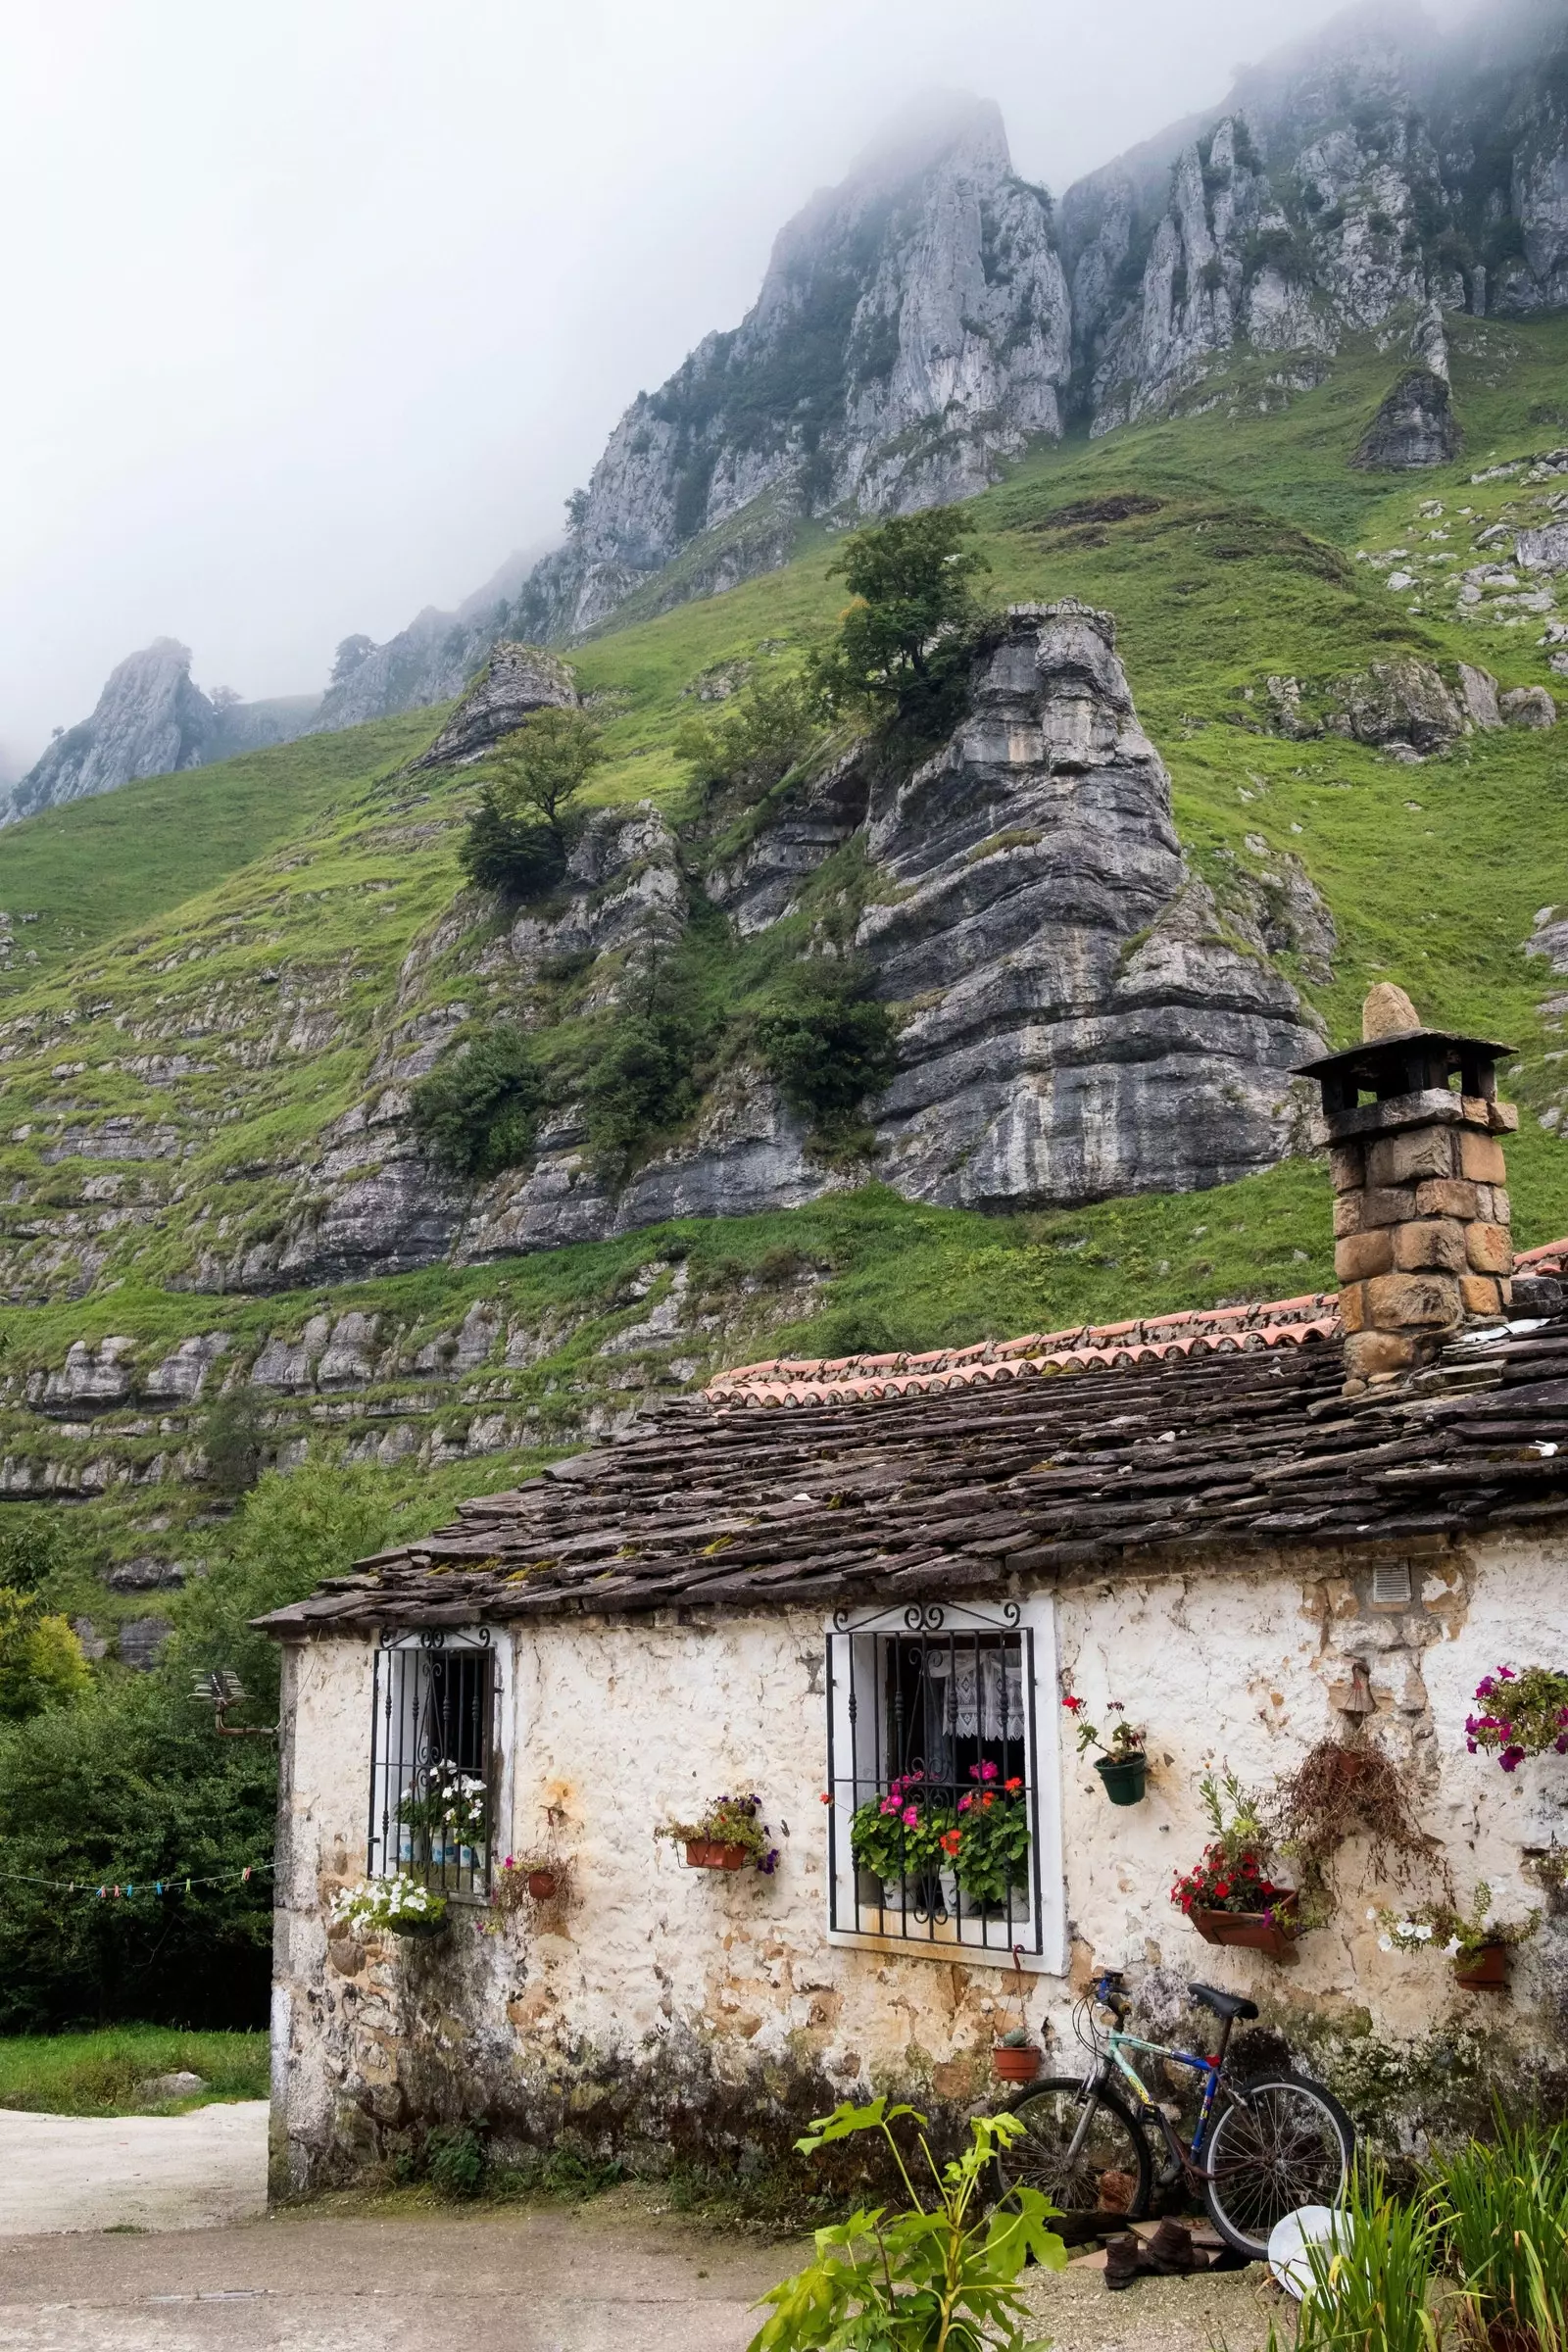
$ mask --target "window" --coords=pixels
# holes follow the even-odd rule
[[[368,1874],[387,1878],[400,1871],[455,1895],[485,1896],[490,1887],[491,1833],[499,1789],[495,1738],[498,1662],[486,1628],[468,1634],[429,1633],[409,1638],[384,1635],[374,1665],[368,1856]]]
[[[889,1612],[839,1612],[827,1637],[830,1933],[844,1939],[870,1937],[952,1956],[956,1946],[1007,1963],[1015,1955],[1040,1970],[1064,1964],[1054,1714],[1049,1712],[1046,1751],[1037,1739],[1038,1691],[1055,1690],[1054,1620],[1049,1598],[1026,1603],[920,1605]]]

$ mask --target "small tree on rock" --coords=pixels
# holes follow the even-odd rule
[[[921,733],[949,721],[982,617],[972,582],[991,567],[984,553],[965,544],[975,533],[974,520],[963,508],[946,507],[889,520],[852,535],[828,576],[844,576],[855,600],[843,614],[836,638],[816,659],[815,669],[823,690],[834,704],[868,707]]]
[[[501,745],[460,853],[462,868],[475,885],[524,899],[543,896],[560,882],[565,872],[576,801],[592,772],[607,759],[599,727],[582,711],[550,707],[531,713]]]

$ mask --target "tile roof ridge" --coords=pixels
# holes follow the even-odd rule
[[[712,1406],[820,1403],[925,1395],[1053,1372],[1109,1370],[1196,1354],[1324,1342],[1340,1336],[1338,1292],[1317,1292],[1284,1298],[1174,1310],[1156,1315],[927,1350],[870,1352],[828,1359],[778,1358],[716,1373],[703,1393]],[[1568,1239],[1530,1255],[1568,1254]]]

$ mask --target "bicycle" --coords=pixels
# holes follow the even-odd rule
[[[1188,1985],[1191,1995],[1223,2022],[1219,2050],[1205,2057],[1142,2038],[1123,2030],[1130,2005],[1118,1971],[1106,1971],[1074,2012],[1075,2034],[1094,2061],[1082,2078],[1063,2076],[1028,2083],[1005,2104],[1026,2130],[996,2161],[1002,2193],[1022,2185],[1040,2189],[1062,2213],[1112,2213],[1130,2223],[1147,2216],[1155,2179],[1148,2127],[1154,2126],[1165,2144],[1166,2160],[1158,2184],[1200,2189],[1210,2217],[1227,2245],[1246,2259],[1263,2259],[1271,2230],[1285,2215],[1306,2204],[1339,2205],[1348,2186],[1354,2159],[1354,2126],[1326,2087],[1295,2074],[1227,2081],[1227,2058],[1235,2024],[1259,2016],[1256,2003],[1197,1982]],[[1192,2070],[1203,2079],[1198,2119],[1190,2140],[1183,2140],[1171,2116],[1141,2079],[1126,2053],[1134,2050]],[[1104,2034],[1094,2014],[1100,2006],[1114,2022]],[[1131,2087],[1136,2106],[1122,2092],[1117,2075]]]

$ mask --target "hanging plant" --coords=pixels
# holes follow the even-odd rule
[[[1487,1712],[1468,1716],[1465,1725],[1469,1752],[1485,1751],[1495,1754],[1501,1770],[1511,1774],[1528,1758],[1547,1753],[1568,1754],[1568,1673],[1534,1664],[1521,1670],[1503,1664],[1478,1684],[1474,1697],[1485,1706]]]
[[[1298,1892],[1298,1917],[1303,1929],[1324,1926],[1341,1905],[1334,1871],[1339,1850],[1354,1836],[1367,1838],[1367,1854],[1361,1882],[1416,1888],[1424,1878],[1438,1881],[1440,1891],[1451,1898],[1451,1884],[1439,1841],[1418,1828],[1404,1777],[1376,1744],[1361,1740],[1348,1745],[1327,1740],[1314,1745],[1294,1772],[1278,1781],[1266,1807],[1270,1833],[1281,1858],[1289,1862]]]
[[[358,1936],[390,1933],[407,1936],[429,1936],[442,1933],[447,1925],[447,1900],[444,1894],[400,1872],[390,1879],[364,1879],[352,1887],[339,1889],[332,1899],[329,1912],[333,1924]]]
[[[736,1797],[724,1795],[710,1803],[697,1820],[689,1822],[671,1821],[655,1830],[656,1838],[666,1838],[685,1847],[686,1867],[737,1871],[751,1861],[761,1874],[770,1876],[776,1870],[780,1853],[771,1843],[766,1824],[760,1820],[761,1797],[755,1794]]]
[[[1140,1801],[1145,1794],[1147,1778],[1146,1730],[1127,1721],[1122,1702],[1107,1700],[1107,1712],[1125,1718],[1113,1727],[1108,1745],[1084,1714],[1086,1702],[1068,1689],[1064,1692],[1061,1705],[1074,1719],[1078,1753],[1083,1756],[1091,1747],[1101,1750],[1095,1764],[1109,1801],[1122,1806]]]

